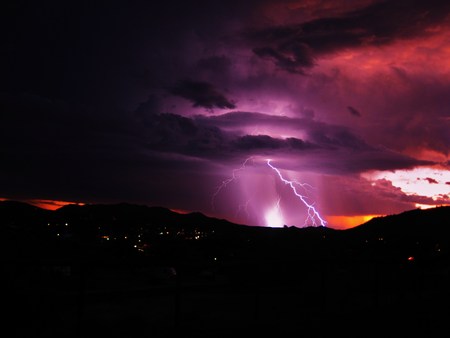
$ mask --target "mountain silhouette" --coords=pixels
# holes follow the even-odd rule
[[[13,201],[2,201],[0,205],[0,223],[6,238],[19,231],[25,234],[39,235],[41,240],[48,239],[50,233],[68,237],[81,244],[95,242],[100,238],[115,237],[145,233],[149,242],[163,242],[167,245],[169,239],[178,241],[176,245],[180,245],[179,239],[199,238],[206,239],[220,247],[240,247],[246,256],[261,257],[301,257],[305,258],[332,257],[346,258],[353,257],[388,257],[401,260],[404,256],[431,257],[439,252],[441,256],[447,253],[450,247],[450,207],[439,207],[425,210],[415,209],[398,214],[375,218],[363,224],[347,230],[337,230],[325,227],[311,227],[299,228],[295,227],[273,228],[236,224],[223,219],[212,218],[198,212],[183,214],[172,211],[166,208],[124,203],[109,204],[67,205],[53,211],[45,210],[26,203]]]
[[[209,336],[213,335],[231,322],[236,330],[249,329],[248,333],[265,333],[267,326],[276,334],[281,329],[290,336],[322,330],[323,336],[350,337],[369,337],[390,336],[401,337],[439,335],[447,330],[447,312],[440,310],[450,301],[450,258],[450,207],[408,211],[395,215],[379,217],[351,229],[340,230],[324,227],[298,227],[271,228],[235,224],[222,219],[208,217],[200,213],[180,214],[165,208],[122,203],[118,204],[67,205],[51,212],[22,202],[4,201],[0,203],[0,252],[7,289],[6,309],[10,309],[18,322],[37,323],[29,327],[27,336],[35,336],[35,327],[42,328],[38,318],[58,318],[63,314],[86,332],[94,330],[100,334],[106,325],[97,324],[107,317],[110,330],[118,328],[117,320],[132,308],[132,317],[143,318],[143,322],[151,321],[152,328],[167,329],[157,316],[148,316],[149,312],[159,314],[166,310],[165,319],[189,332],[191,322],[198,317]],[[52,320],[50,328],[60,330],[47,337],[65,336],[75,330],[63,320]],[[73,303],[64,304],[72,296]],[[140,335],[149,331],[141,329]]]

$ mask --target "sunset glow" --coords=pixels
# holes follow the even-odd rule
[[[446,205],[450,204],[450,171],[442,168],[416,168],[409,170],[398,170],[391,172],[375,172],[364,175],[376,185],[376,180],[386,180],[392,183],[393,186],[399,189],[408,196],[422,196],[422,201],[420,201],[418,197],[416,205],[426,205],[430,207],[441,205]]]
[[[78,205],[86,205],[83,203],[78,203],[65,201],[45,200],[36,199],[33,199],[29,200],[24,201],[38,207],[49,210],[55,210],[67,205],[75,204]]]
[[[327,221],[331,224],[333,228],[341,230],[349,229],[354,227],[365,223],[373,219],[371,218],[385,216],[383,215],[359,215],[357,216],[327,216]]]

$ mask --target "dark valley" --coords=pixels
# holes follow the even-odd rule
[[[324,337],[332,334],[339,337],[386,336],[406,337],[416,332],[443,332],[446,314],[441,310],[449,302],[450,207],[408,211],[401,214],[377,218],[351,229],[339,230],[323,227],[306,227],[266,228],[235,224],[198,213],[180,214],[164,208],[128,204],[106,205],[68,205],[52,212],[21,202],[0,201],[1,247],[6,311],[10,317],[7,321],[16,336],[68,337],[121,336],[124,331],[127,337],[147,335],[161,337],[177,336],[182,328],[183,335],[224,337],[238,331],[248,334],[297,334],[309,337]]]

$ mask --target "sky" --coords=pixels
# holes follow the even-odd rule
[[[339,0],[257,0],[113,1],[49,1],[7,1],[1,5],[2,41],[0,89],[0,198],[28,201],[52,209],[68,203],[130,203],[165,207],[182,212],[195,211],[247,225],[270,226],[327,226],[341,230],[358,225],[375,216],[394,214],[413,209],[450,205],[450,2],[438,0],[417,1]]]

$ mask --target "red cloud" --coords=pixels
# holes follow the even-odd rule
[[[428,178],[428,177],[424,179],[427,181],[429,182],[427,183],[434,184],[438,184],[438,181],[432,178]]]

